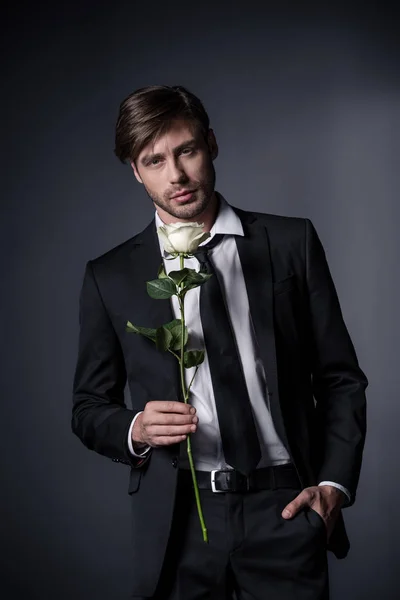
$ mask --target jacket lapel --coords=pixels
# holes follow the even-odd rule
[[[257,217],[250,213],[234,208],[242,222],[244,232],[244,236],[236,236],[236,242],[244,276],[248,297],[251,317],[257,341],[267,380],[269,406],[276,431],[285,446],[289,450],[288,443],[280,407],[279,397],[274,325],[274,303],[272,266],[268,232],[266,227],[258,221]]]
[[[157,273],[162,261],[157,233],[154,218],[144,231],[137,236],[130,257],[134,262],[135,291],[136,301],[139,308],[140,320],[134,325],[156,328],[174,319],[172,308],[170,300],[157,300],[150,297],[147,292],[146,282],[157,278]],[[158,351],[153,345],[149,354],[149,358],[162,387],[163,399],[182,399],[179,381],[179,364],[176,358],[169,352]]]

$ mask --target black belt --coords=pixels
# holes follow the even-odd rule
[[[209,489],[216,493],[223,492],[244,492],[271,489],[286,488],[300,489],[301,485],[295,467],[291,464],[287,464],[256,469],[248,477],[235,470],[196,471],[197,484],[200,489]],[[189,469],[181,469],[179,472],[179,481],[184,485],[193,485],[191,473]]]

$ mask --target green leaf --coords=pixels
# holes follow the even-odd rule
[[[163,279],[168,277],[168,276],[165,271],[164,264],[165,263],[162,263],[159,268],[158,273],[158,275],[157,275],[159,279]]]
[[[163,326],[169,330],[171,330],[178,325],[180,326],[181,324],[181,320],[179,319],[175,319],[171,321],[163,325]]]
[[[191,289],[200,285],[204,283],[214,275],[210,274],[192,269],[191,269],[185,279],[184,284],[184,289],[189,288]]]
[[[137,333],[137,328],[129,321],[127,321],[126,326],[126,331],[129,332],[133,332]]]
[[[172,333],[164,326],[160,326],[156,331],[155,343],[158,350],[169,350],[171,342],[173,338]]]
[[[156,329],[135,326],[129,321],[127,322],[126,331],[129,333],[133,333],[140,334],[150,339],[154,342],[155,342],[156,338]]]
[[[148,294],[153,298],[158,299],[165,299],[169,298],[177,293],[176,286],[172,280],[168,278],[159,279],[153,280],[146,282]]]
[[[162,350],[166,350],[170,349],[175,351],[181,349],[181,322],[178,318],[156,329],[134,326],[129,320],[126,325],[126,331],[129,333],[133,333],[140,334],[146,337],[156,343],[157,349]],[[188,331],[185,325],[184,346],[187,344],[188,338]]]
[[[176,319],[164,325],[164,327],[170,331],[172,335],[172,339],[169,348],[172,350],[181,350],[181,320]],[[188,338],[188,333],[187,326],[185,326],[184,341],[184,346],[186,345]]]
[[[192,269],[184,268],[178,271],[172,271],[169,273],[169,277],[174,281],[176,285],[179,285],[188,275],[190,271],[194,271]]]
[[[184,367],[186,368],[190,368],[194,366],[200,365],[204,360],[205,353],[204,350],[191,350],[184,353]]]

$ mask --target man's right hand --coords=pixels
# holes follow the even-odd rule
[[[149,401],[145,406],[144,411],[137,418],[132,429],[132,440],[134,447],[143,444],[153,447],[158,447],[178,443],[186,439],[187,434],[195,432],[197,427],[198,419],[195,415],[196,409],[190,405],[182,402],[174,401]]]

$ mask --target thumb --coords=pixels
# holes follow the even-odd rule
[[[303,490],[299,495],[286,506],[283,510],[281,514],[284,519],[289,519],[296,515],[301,509],[309,504],[310,500],[309,496],[307,492]]]

